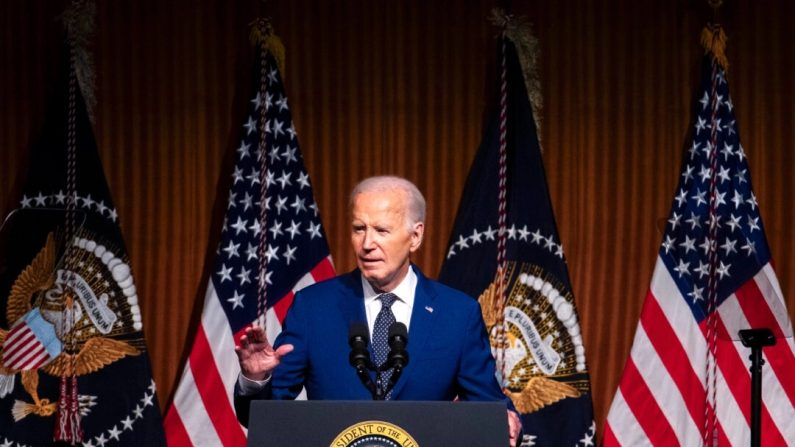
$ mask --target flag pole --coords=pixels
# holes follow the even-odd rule
[[[65,271],[68,272],[66,288],[63,295],[63,325],[73,327],[77,322],[73,303],[77,296],[75,291],[77,264],[77,255],[75,251],[77,228],[77,152],[76,105],[78,88],[84,96],[87,112],[90,118],[95,99],[93,91],[93,68],[87,51],[88,41],[93,29],[95,6],[92,1],[75,0],[63,14],[69,55],[68,69],[67,126],[66,157],[66,199],[65,228],[63,241],[64,247]],[[81,444],[84,434],[81,426],[77,376],[77,340],[71,331],[64,335],[64,350],[72,355],[60,377],[58,406],[54,437],[54,441],[63,441],[72,445]]]
[[[261,33],[258,41],[260,64],[260,77],[258,97],[260,102],[259,107],[259,145],[260,167],[260,204],[266,203],[267,191],[267,182],[264,178],[268,168],[266,153],[267,153],[266,138],[268,123],[266,118],[268,105],[267,97],[267,72],[266,63],[267,49],[265,41],[265,37],[271,28],[268,19],[258,19],[255,28]],[[265,314],[267,307],[267,259],[265,255],[267,248],[267,231],[262,231],[259,236],[258,253],[259,258],[257,316],[257,321],[261,320],[260,325],[264,330],[266,323]],[[259,218],[261,227],[267,229],[267,206],[261,206]]]
[[[284,74],[284,47],[279,38],[275,35],[269,18],[259,18],[251,24],[251,41],[258,47],[260,63],[260,70],[259,89],[257,96],[259,111],[258,129],[259,137],[258,155],[260,164],[259,180],[260,186],[260,204],[266,203],[268,183],[267,178],[268,164],[266,136],[269,131],[269,124],[267,120],[267,114],[270,103],[267,90],[268,83],[267,54],[273,55],[280,73]],[[267,230],[259,233],[258,249],[259,267],[257,274],[258,284],[257,316],[256,323],[266,330],[266,324],[268,270],[267,243]],[[262,229],[267,228],[267,206],[260,206],[259,222]]]
[[[717,335],[718,329],[718,317],[717,313],[718,299],[717,287],[718,277],[717,229],[718,225],[717,174],[717,143],[719,122],[717,117],[720,100],[716,92],[719,67],[728,70],[728,61],[725,55],[726,36],[721,26],[716,23],[717,11],[723,0],[706,0],[713,10],[713,22],[704,27],[701,36],[701,43],[707,53],[712,56],[712,85],[710,96],[711,117],[710,122],[710,136],[707,144],[710,149],[708,157],[710,167],[709,190],[710,204],[709,202],[708,253],[707,314],[706,325],[706,343],[707,341],[704,411],[705,416],[702,435],[704,446],[717,445],[717,373],[718,351]]]
[[[491,10],[490,21],[499,28],[500,49],[499,53],[500,75],[499,108],[498,211],[497,246],[496,299],[492,310],[496,318],[496,363],[502,378],[502,386],[507,389],[506,381],[510,371],[506,371],[505,352],[507,345],[507,339],[505,323],[505,306],[508,299],[507,292],[508,277],[507,248],[508,231],[507,224],[507,190],[509,181],[507,167],[507,122],[508,118],[507,103],[508,99],[507,82],[507,45],[509,40],[514,45],[520,62],[522,76],[533,112],[533,116],[538,135],[540,135],[542,97],[538,69],[538,41],[532,34],[529,22],[523,17],[515,17],[499,7]],[[539,150],[542,151],[540,136],[538,136]]]

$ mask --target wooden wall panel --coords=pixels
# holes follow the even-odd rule
[[[711,13],[701,0],[597,0],[572,2],[511,2],[515,13],[529,16],[541,44],[541,73],[544,102],[542,135],[547,176],[582,322],[592,377],[597,423],[601,427],[630,346],[677,181],[681,152],[689,131],[692,101],[700,66],[699,32]],[[197,0],[117,2],[98,0],[94,50],[97,78],[96,136],[131,257],[144,316],[144,323],[162,407],[173,392],[201,305],[225,203],[232,153],[238,139],[247,98],[251,53],[247,44],[247,25],[260,13],[262,3]],[[429,201],[427,241],[415,260],[432,277],[439,271],[463,185],[494,97],[495,32],[485,19],[495,2],[440,0],[337,1],[297,0],[268,2],[269,14],[288,51],[285,80],[299,138],[338,271],[355,266],[348,245],[347,199],[355,180],[374,174],[395,173],[415,180]],[[729,36],[730,84],[740,130],[777,271],[791,315],[795,315],[795,243],[793,219],[795,113],[793,83],[795,49],[790,38],[795,9],[790,1],[726,0],[719,16]],[[42,125],[47,92],[55,76],[61,29],[55,19],[66,2],[9,0],[0,4],[0,212],[3,216],[16,206],[30,143]]]

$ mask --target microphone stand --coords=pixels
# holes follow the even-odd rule
[[[401,365],[395,365],[394,368],[393,373],[389,379],[382,393],[381,400],[392,390],[402,374],[403,368]]]
[[[379,399],[380,391],[372,380],[368,372],[368,368],[363,365],[356,366],[357,375],[362,383],[370,392],[374,400],[379,400],[383,400],[383,396]]]
[[[386,391],[379,383],[375,388],[376,390],[374,396],[373,394],[373,399],[377,401],[385,401]]]
[[[368,329],[366,323],[358,322],[354,322],[349,327],[349,344],[351,347],[351,351],[349,355],[349,364],[355,368],[358,378],[373,397],[374,400],[379,400],[380,391],[370,376],[369,371],[377,369],[371,360],[369,351],[367,347],[369,343],[368,336]]]
[[[397,380],[396,373],[398,377],[402,372],[402,367],[394,366],[393,361],[390,359],[379,367],[375,367],[374,370],[377,376],[393,367],[395,368],[392,375],[386,384],[384,386],[379,379],[375,387],[375,391],[373,395],[374,400],[379,401],[386,400],[386,396],[393,387]]]
[[[379,373],[394,368],[392,373],[386,384],[379,384],[379,388],[383,388],[380,396],[383,400],[393,388],[401,376],[403,369],[409,362],[409,356],[406,347],[408,342],[406,325],[398,322],[391,325],[389,329],[388,342],[390,349],[388,355],[388,359],[379,369]]]
[[[761,408],[762,368],[765,362],[762,356],[762,348],[766,346],[772,346],[776,344],[776,340],[771,330],[767,328],[755,329],[740,330],[739,335],[744,346],[752,348],[750,357],[751,363],[750,369],[752,385],[751,390],[751,447],[761,447]]]
[[[402,373],[403,368],[408,364],[409,358],[406,348],[407,341],[407,329],[402,323],[396,323],[391,326],[388,341],[390,348],[388,355],[388,360],[379,366],[374,364],[371,360],[367,346],[369,342],[366,323],[355,322],[349,326],[349,343],[351,350],[349,357],[349,363],[355,368],[358,378],[371,394],[374,400],[383,401],[398,381]],[[374,383],[368,371],[375,371],[377,376],[393,367],[393,372],[386,384],[382,384],[380,380]]]
[[[395,362],[391,361],[387,361],[380,367],[373,364],[368,355],[366,358],[357,356],[352,350],[350,357],[350,363],[355,368],[357,375],[362,383],[368,390],[372,394],[373,400],[380,401],[385,400],[385,397],[394,385],[402,372],[402,365],[394,365],[395,370],[386,387],[383,387],[373,381],[368,371],[375,371],[376,375],[391,368]]]

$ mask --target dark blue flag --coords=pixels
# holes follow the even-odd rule
[[[65,57],[40,138],[32,149],[27,180],[17,207],[7,216],[0,231],[0,347],[0,445],[53,446],[56,429],[67,435],[76,434],[78,425],[61,425],[59,415],[79,413],[80,436],[66,438],[73,442],[81,440],[83,446],[165,446],[160,412],[142,328],[141,311],[127,252],[118,223],[118,216],[103,171],[81,89],[75,74],[75,57]],[[74,403],[73,412],[62,411]],[[74,212],[66,212],[72,202]]]
[[[485,133],[468,177],[439,280],[479,299],[497,363],[498,379],[522,416],[524,432],[521,446],[569,446],[594,445],[595,433],[589,378],[583,342],[566,264],[552,209],[531,106],[513,43],[504,38],[505,74],[505,109],[498,108]],[[498,242],[503,236],[504,279],[501,288],[498,273]],[[505,141],[504,170],[500,169],[500,139]],[[503,218],[501,230],[500,179],[504,183]]]

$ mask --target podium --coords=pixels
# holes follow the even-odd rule
[[[502,402],[462,402],[410,401],[282,401],[254,400],[251,404],[247,447],[434,447],[467,446],[501,447],[509,444],[506,405]]]

